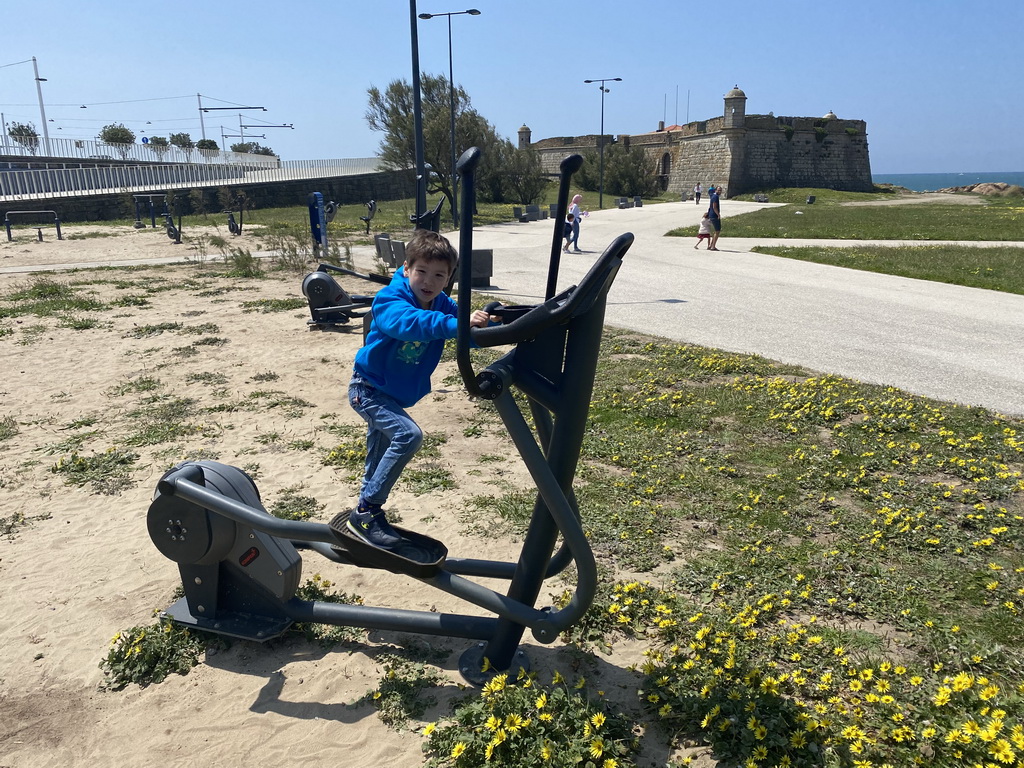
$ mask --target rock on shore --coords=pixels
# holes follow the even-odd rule
[[[1002,182],[984,182],[963,186],[958,186],[941,189],[936,191],[946,193],[962,193],[966,192],[985,195],[1007,196],[1011,195],[1024,196],[1024,187],[1017,185],[1013,185]]]

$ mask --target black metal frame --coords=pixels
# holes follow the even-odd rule
[[[457,165],[463,185],[457,352],[459,369],[470,394],[492,400],[539,490],[519,560],[510,562],[447,557],[442,544],[438,562],[414,567],[382,550],[353,550],[327,524],[276,519],[263,509],[255,485],[242,470],[212,462],[185,462],[162,477],[148,515],[150,535],[160,552],[178,563],[186,595],[165,612],[176,622],[234,636],[264,640],[282,633],[293,620],[468,638],[480,641],[461,656],[460,671],[469,681],[480,684],[497,672],[530,665],[519,644],[527,627],[539,642],[550,643],[581,618],[594,599],[597,585],[597,564],[584,532],[572,486],[586,424],[603,327],[607,293],[634,236],[628,233],[616,238],[580,282],[534,307],[491,307],[491,313],[503,316],[503,325],[471,329],[472,217],[475,200],[475,169],[481,154],[475,147],[464,154]],[[298,600],[294,595],[302,569],[298,549],[310,549],[333,561],[401,572],[495,614],[487,617]],[[568,603],[559,609],[535,607],[543,582],[572,564],[577,568],[577,586]],[[575,155],[563,161],[548,292],[554,292],[569,177],[583,160]],[[478,373],[473,370],[470,348],[514,344],[514,349]],[[509,580],[509,592],[503,595],[467,577]],[[531,428],[512,394],[513,387],[525,395],[535,428]]]

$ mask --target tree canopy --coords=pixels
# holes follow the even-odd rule
[[[171,145],[175,146],[183,150],[187,153],[196,146],[188,132],[171,133],[169,139]]]
[[[454,89],[456,160],[468,148],[478,146],[484,155],[477,174],[478,189],[481,199],[499,202],[514,199],[518,202],[532,202],[536,199],[519,198],[520,190],[543,189],[544,180],[539,171],[539,162],[532,166],[528,158],[518,158],[512,144],[498,135],[494,127],[472,107],[469,96],[460,85]],[[412,84],[404,80],[393,80],[383,92],[375,86],[368,88],[368,106],[365,117],[370,129],[384,133],[379,152],[385,166],[398,170],[415,167],[415,143]],[[424,74],[421,78],[421,103],[425,162],[429,167],[427,193],[442,193],[452,204],[451,117],[451,93],[447,77]],[[518,188],[505,178],[501,170],[506,162],[514,158],[519,166]],[[535,168],[534,184],[524,184],[523,174],[532,174]]]
[[[34,155],[38,149],[39,143],[39,135],[33,123],[26,123],[12,122],[8,129],[8,135],[16,142],[28,150]]]
[[[232,152],[247,154],[254,154],[272,156],[276,156],[276,153],[269,147],[265,147],[256,142],[241,142],[232,144],[230,148]]]
[[[103,127],[98,135],[98,139],[103,142],[110,145],[114,145],[116,151],[125,159],[130,151],[129,146],[135,143],[136,136],[134,132],[120,123],[114,123]]]
[[[604,149],[604,191],[612,195],[628,197],[638,196],[649,197],[657,195],[660,189],[656,167],[642,147],[623,148],[620,144],[607,144]],[[584,153],[584,163],[575,178],[577,182],[583,189],[597,191],[600,185],[600,156],[596,150]]]

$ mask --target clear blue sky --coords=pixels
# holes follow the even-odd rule
[[[452,18],[455,80],[469,92],[475,108],[513,142],[521,124],[530,125],[534,139],[599,132],[600,91],[584,79],[621,77],[604,100],[606,133],[641,133],[666,124],[721,115],[723,94],[737,84],[748,95],[747,112],[819,117],[832,109],[839,117],[866,119],[873,173],[1024,171],[1024,59],[1019,50],[1024,28],[1024,0],[894,0],[753,2],[749,0],[577,0],[480,0],[464,5],[432,0],[416,0],[417,12],[439,13],[477,7],[483,14]],[[268,112],[242,112],[246,123],[294,124],[295,128],[248,129],[285,159],[374,156],[381,138],[365,125],[366,88],[411,76],[410,0],[215,3],[184,0],[158,5],[114,0],[92,3],[53,0],[46,4],[5,2],[0,67],[0,110],[8,122],[40,122],[31,63],[1,66],[37,57],[51,137],[93,138],[104,124],[122,122],[140,136],[184,131],[200,139],[196,92],[208,106],[266,105]],[[448,41],[445,18],[418,22],[421,72],[448,74]],[[220,142],[221,126],[237,134],[238,115],[229,111],[206,115],[207,136]]]

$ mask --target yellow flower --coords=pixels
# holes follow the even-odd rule
[[[436,723],[429,723],[424,729],[423,733],[427,736],[433,733],[436,728]]]
[[[602,738],[598,737],[591,741],[589,752],[591,756],[598,758],[602,756],[605,748],[605,744]]]
[[[464,753],[467,747],[466,743],[462,742],[458,742],[453,748],[451,752],[451,758],[457,759],[460,755]]]
[[[614,759],[610,758],[606,759],[602,765],[602,768],[618,768],[618,762]]]
[[[545,743],[541,749],[541,754],[542,760],[546,761],[550,761],[553,755],[553,751],[549,743]]]
[[[599,729],[605,722],[606,718],[604,714],[599,712],[593,715],[590,719],[591,723],[594,725],[595,729]]]
[[[542,709],[546,706],[547,700],[546,693],[542,693],[541,695],[536,698],[535,704],[537,709]]]

